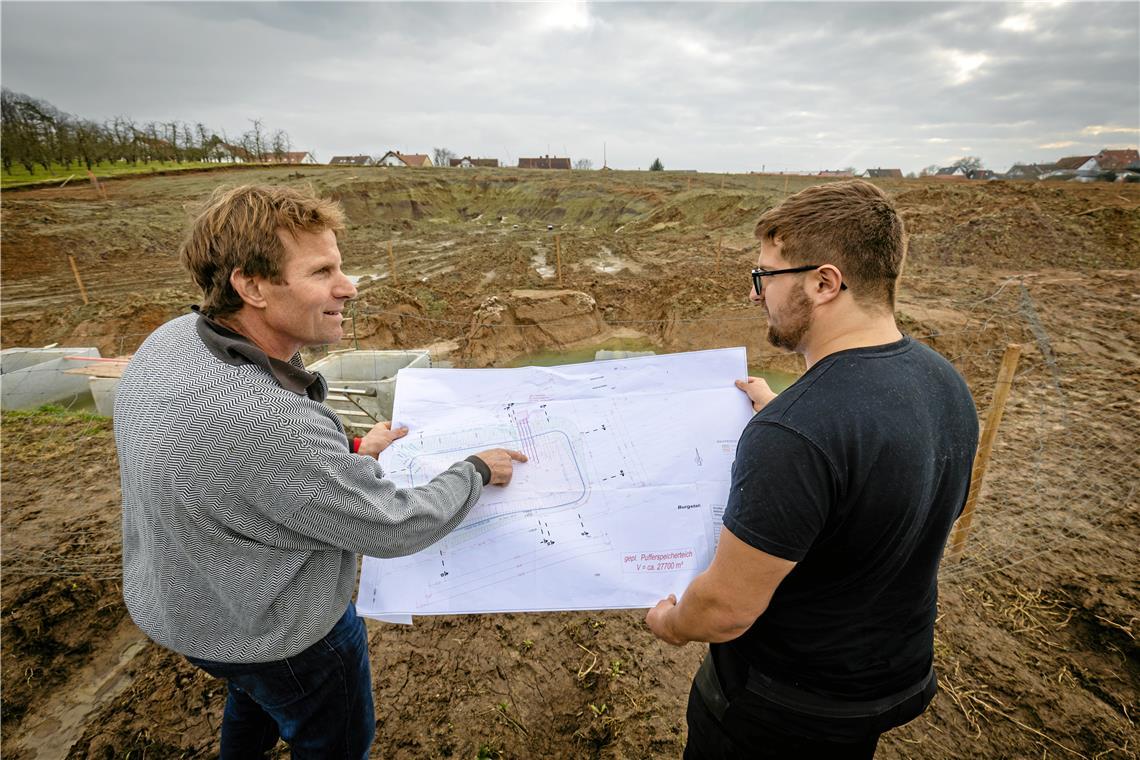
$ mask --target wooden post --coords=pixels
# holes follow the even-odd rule
[[[981,436],[977,453],[974,460],[970,486],[962,513],[953,530],[947,555],[952,559],[957,559],[964,548],[971,526],[976,504],[981,490],[992,449],[1011,388],[1012,382],[1019,359],[1021,348],[1020,344],[1009,344],[1006,348],[999,371],[993,398]]]
[[[788,191],[788,184],[790,177],[790,175],[785,175],[784,194],[786,195]]]
[[[90,181],[94,189],[99,193],[100,197],[104,200],[106,199],[106,194],[104,188],[92,171],[88,168],[87,172]]]
[[[555,241],[556,259],[557,267],[557,272],[559,287],[563,286],[562,266],[560,244],[560,234],[555,234]]]
[[[352,324],[353,335],[352,336],[355,350],[359,350],[359,345],[357,325],[356,299],[349,301],[350,313],[350,317]]]
[[[390,265],[390,274],[393,285],[399,284],[394,254],[393,241],[389,239],[388,246],[388,250]]]
[[[68,259],[85,305],[89,304],[88,296],[75,260],[73,256],[68,255]]]
[[[716,265],[715,267],[716,275],[719,276],[721,272],[721,258],[723,246],[723,236],[718,239],[716,251]]]

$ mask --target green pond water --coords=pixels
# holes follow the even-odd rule
[[[510,367],[537,366],[554,366],[581,363],[594,361],[595,353],[600,350],[623,351],[657,351],[655,347],[651,344],[634,340],[615,340],[587,347],[561,351],[545,351],[519,356],[506,365]],[[775,392],[781,392],[799,378],[799,374],[769,369],[751,364],[748,368],[749,375],[764,378]]]

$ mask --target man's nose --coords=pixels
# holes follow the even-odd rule
[[[356,297],[358,291],[355,285],[350,278],[342,273],[341,278],[334,293],[337,298],[351,299]]]

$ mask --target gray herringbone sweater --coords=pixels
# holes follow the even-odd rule
[[[281,659],[302,651],[328,633],[347,607],[355,580],[358,552],[384,558],[414,553],[444,536],[462,520],[480,496],[483,481],[471,463],[459,462],[424,486],[397,490],[374,459],[351,453],[340,419],[323,404],[283,388],[270,373],[253,364],[229,365],[212,355],[195,330],[196,315],[186,315],[163,325],[146,340],[125,370],[116,394],[114,424],[122,480],[124,597],[133,620],[154,642],[191,657],[230,662],[257,662]]]

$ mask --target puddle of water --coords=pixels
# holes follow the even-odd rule
[[[771,389],[777,393],[782,392],[800,377],[799,373],[794,373],[768,369],[756,366],[749,366],[748,371],[750,376],[763,378],[767,381]]]
[[[657,351],[656,347],[645,341],[636,339],[620,338],[606,341],[590,346],[566,350],[555,350],[539,352],[520,356],[510,361],[506,366],[511,367],[536,366],[554,366],[587,362],[593,361],[597,351],[601,350],[624,351]]]
[[[72,683],[80,685],[53,693],[40,713],[46,717],[31,726],[26,735],[19,740],[35,760],[65,757],[86,728],[90,716],[129,686],[133,679],[127,669],[132,660],[145,648],[147,641],[131,624],[113,637],[109,648],[118,654],[111,660],[90,663]]]
[[[556,273],[554,267],[548,265],[545,252],[539,252],[531,257],[531,261],[532,265],[541,276],[545,279],[550,279],[554,278]]]
[[[642,270],[642,266],[632,261],[615,256],[610,248],[606,246],[602,246],[598,257],[587,260],[584,262],[600,273],[613,274],[625,268],[635,274]]]

